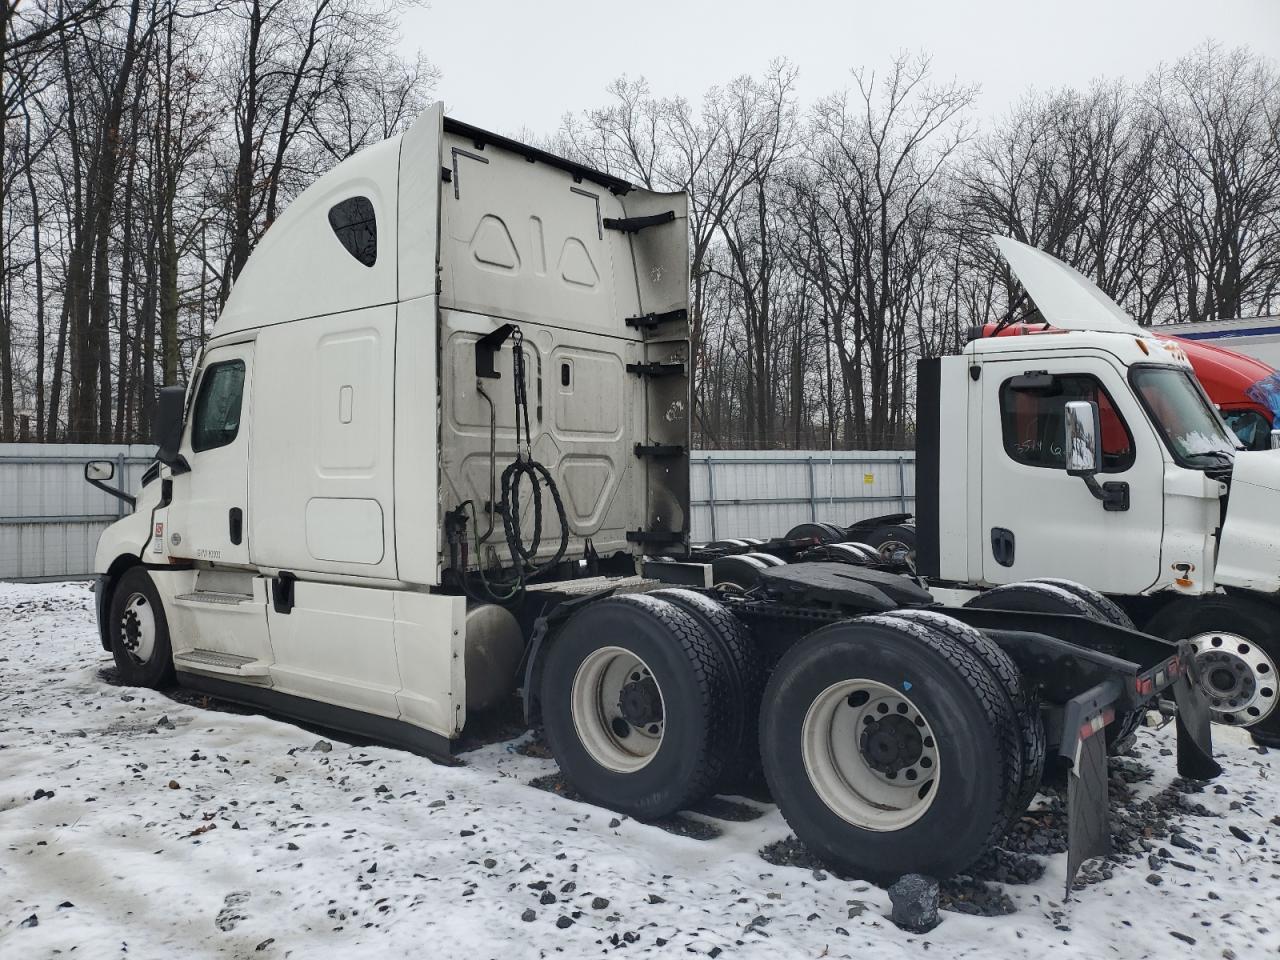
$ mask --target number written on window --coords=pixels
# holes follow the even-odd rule
[[[1130,468],[1134,461],[1134,448],[1131,433],[1105,390],[1096,378],[1081,374],[1054,375],[1049,386],[1035,389],[1015,389],[1012,379],[1004,382],[999,390],[1003,439],[1006,452],[1013,460],[1029,466],[1064,469],[1065,405],[1068,401],[1087,400],[1098,404],[1103,446],[1102,472],[1121,472]]]

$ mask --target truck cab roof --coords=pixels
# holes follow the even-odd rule
[[[1015,353],[1037,354],[1050,351],[1076,353],[1088,350],[1097,350],[1109,353],[1126,366],[1138,364],[1156,364],[1190,367],[1191,363],[1182,344],[1175,339],[1157,337],[1135,327],[1135,333],[1094,330],[1069,330],[1043,325],[1032,326],[1016,325],[996,336],[984,336],[973,340],[964,348],[963,355],[974,358]]]

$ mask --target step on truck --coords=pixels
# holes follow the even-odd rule
[[[999,327],[980,330],[959,354],[920,361],[917,373],[916,516],[898,515],[841,527],[831,523],[802,524],[773,545],[714,545],[716,554],[767,552],[782,560],[799,555],[787,542],[808,537],[829,554],[845,541],[861,541],[888,560],[903,554],[936,595],[951,602],[1093,616],[1195,647],[1198,681],[1216,721],[1249,728],[1257,742],[1280,747],[1280,452],[1263,443],[1247,450],[1206,394],[1180,341],[1140,327],[1086,277],[1047,254],[1006,238],[993,238],[1035,304],[1038,328],[1007,337]],[[720,559],[722,567],[734,562],[741,583],[747,561]],[[1257,385],[1275,391],[1271,377]]]
[[[169,683],[448,759],[470,721],[521,694],[527,722],[541,729],[567,782],[587,800],[645,819],[664,816],[761,773],[799,839],[836,866],[870,878],[959,872],[997,842],[1034,796],[1046,764],[1069,767],[1070,866],[1107,849],[1104,737],[1118,715],[1136,715],[1162,694],[1176,697],[1180,771],[1191,777],[1215,776],[1206,703],[1194,678],[1190,648],[1073,614],[949,607],[908,575],[835,561],[771,566],[750,590],[718,577],[713,556],[689,550],[690,381],[686,196],[653,192],[446,117],[436,104],[402,134],[345,160],[299,196],[265,235],[238,280],[185,389],[164,387],[157,405],[157,454],[128,515],[105,531],[96,552],[100,636],[125,683],[155,687]],[[92,462],[85,478],[110,490],[111,463]]]

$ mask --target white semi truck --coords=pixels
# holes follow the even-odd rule
[[[996,841],[1035,795],[1048,756],[1069,766],[1070,868],[1107,848],[1104,733],[1167,693],[1178,700],[1179,767],[1186,776],[1214,776],[1207,703],[1194,679],[1191,649],[1088,617],[999,609],[999,602],[952,608],[867,553],[862,561],[774,565],[749,592],[715,584],[717,551],[689,554],[689,416],[686,197],[653,192],[451,119],[436,104],[406,132],[341,163],[296,199],[251,255],[186,389],[164,388],[157,411],[158,458],[133,501],[136,510],[103,533],[96,558],[100,637],[126,683],[158,687],[170,682],[438,756],[449,756],[470,719],[521,691],[528,721],[541,726],[566,779],[589,800],[638,816],[656,817],[695,803],[758,765],[797,836],[833,863],[869,877],[958,872]],[[110,463],[87,464],[88,480],[107,488]]]
[[[1088,279],[1053,257],[1008,238],[994,238],[1046,324],[1021,336],[978,335],[957,355],[921,361],[918,368],[916,516],[864,521],[851,529],[809,524],[787,536],[810,534],[823,541],[862,540],[886,553],[914,551],[915,568],[936,595],[961,604],[996,586],[1005,605],[1015,601],[1021,609],[1066,612],[1083,602],[1057,585],[1009,591],[1012,582],[1064,578],[1111,598],[1102,616],[1171,640],[1189,639],[1197,651],[1199,680],[1217,721],[1249,727],[1258,743],[1280,744],[1280,449],[1245,450],[1202,389],[1180,344],[1140,327]],[[1092,423],[1099,447],[1092,462],[1074,464],[1063,430],[1073,413]]]

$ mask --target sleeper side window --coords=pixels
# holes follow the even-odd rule
[[[1065,404],[1070,401],[1093,401],[1098,405],[1103,447],[1102,472],[1122,472],[1132,467],[1135,457],[1132,435],[1108,394],[1096,377],[1082,374],[1054,375],[1051,387],[1043,389],[1014,389],[1012,377],[1001,385],[999,396],[1004,446],[1008,455],[1015,461],[1030,466],[1064,470]]]
[[[331,228],[343,246],[354,258],[367,267],[373,267],[377,258],[377,237],[376,218],[373,204],[367,197],[357,196],[339,202],[328,211],[328,218]]]
[[[201,381],[194,411],[191,442],[193,451],[200,452],[230,444],[237,436],[240,423],[245,375],[245,362],[237,359],[213,364],[207,368]]]

